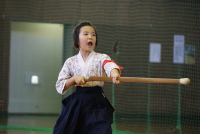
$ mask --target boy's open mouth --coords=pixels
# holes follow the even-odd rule
[[[94,44],[92,42],[88,42],[88,45],[91,46]]]

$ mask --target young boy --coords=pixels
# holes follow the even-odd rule
[[[76,86],[76,91],[62,101],[63,105],[62,111],[55,125],[54,129],[53,134],[112,134],[111,126],[112,122],[114,109],[106,98],[102,89],[104,82],[100,81],[90,81],[86,82],[87,78],[91,76],[104,76],[113,77],[113,84],[118,84],[122,83],[117,79],[120,77],[120,73],[119,66],[112,61],[108,55],[94,52],[94,50],[97,45],[97,32],[94,26],[89,22],[82,22],[74,28],[73,33],[74,46],[80,50],[78,54],[67,59],[64,64],[59,74],[58,79],[56,83],[56,88],[58,93],[62,94],[66,93],[67,89],[74,85]]]

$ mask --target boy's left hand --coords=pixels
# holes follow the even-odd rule
[[[119,74],[115,76],[114,75],[112,80],[114,84],[121,84],[123,82],[119,81],[120,75]]]
[[[111,72],[111,77],[113,77],[112,81],[113,81],[114,84],[121,84],[123,82],[119,81],[120,75],[119,70],[117,69],[113,69]]]

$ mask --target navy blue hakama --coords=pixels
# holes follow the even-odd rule
[[[113,115],[114,109],[108,100],[104,95],[102,88],[98,86],[94,87],[83,87],[77,86],[76,91],[71,94],[71,95],[67,97],[62,101],[63,107],[62,111],[54,127],[53,134],[112,134],[111,123],[112,125],[113,119]]]

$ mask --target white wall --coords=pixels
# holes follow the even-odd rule
[[[8,109],[9,113],[59,113],[61,108],[61,95],[58,94],[55,88],[55,83],[57,79],[58,74],[62,66],[63,31],[63,25],[61,24],[40,23],[22,22],[11,22],[11,29],[10,62],[9,95],[9,105]],[[39,76],[39,84],[31,84],[30,79],[30,75],[35,75]]]

